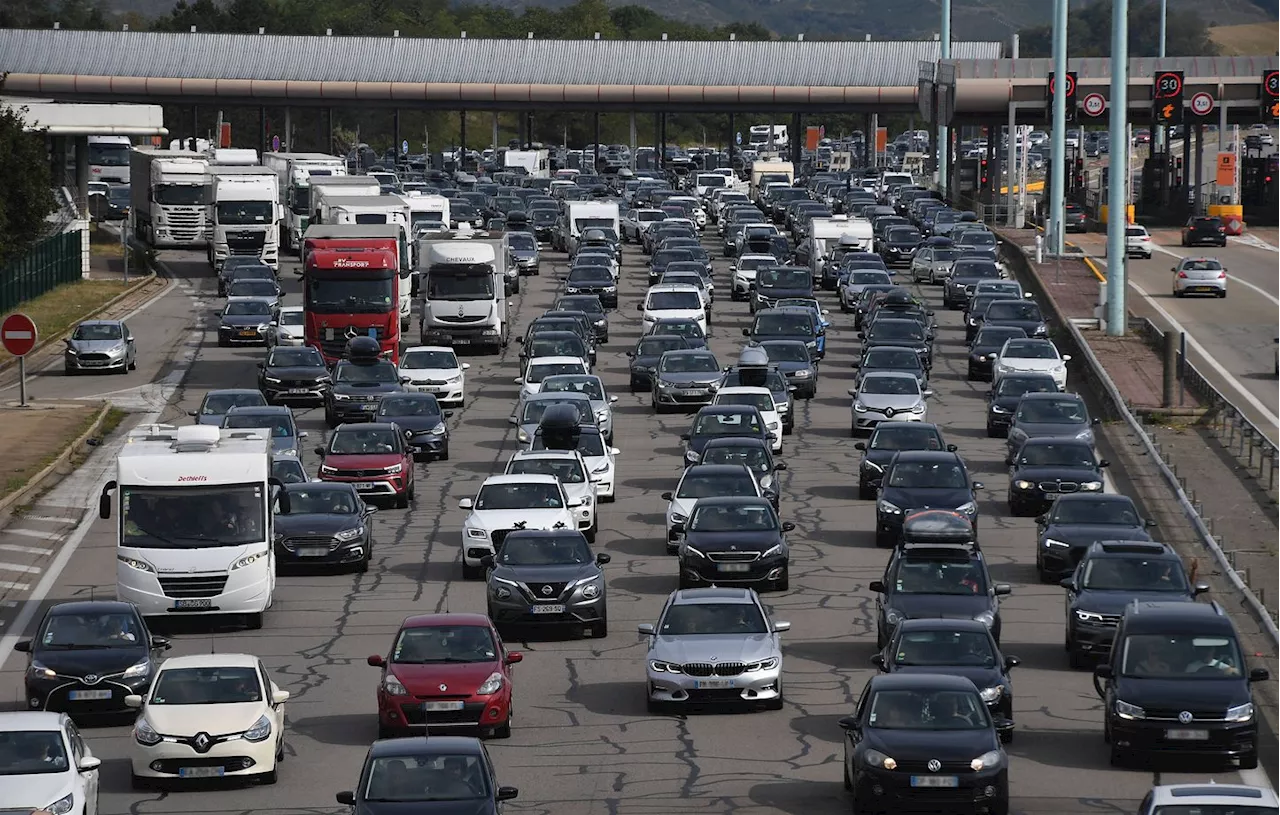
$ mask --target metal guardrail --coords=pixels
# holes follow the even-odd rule
[[[1280,634],[1275,621],[1261,600],[1248,585],[1193,504],[1170,466],[1164,461],[1150,435],[1129,408],[1120,392],[1090,348],[1080,329],[1058,312],[1055,301],[1031,266],[1024,249],[1006,242],[1004,250],[1016,275],[1055,319],[1055,329],[1060,347],[1066,344],[1075,348],[1062,348],[1073,355],[1072,366],[1077,368],[1093,386],[1108,417],[1124,422],[1141,442],[1142,448],[1156,468],[1203,547],[1226,578],[1241,596],[1243,605],[1260,624],[1274,646],[1280,647]]]

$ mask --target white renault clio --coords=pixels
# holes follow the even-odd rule
[[[0,712],[0,812],[46,812],[55,815],[98,815],[98,804],[100,759],[94,756],[68,714],[43,711]]]

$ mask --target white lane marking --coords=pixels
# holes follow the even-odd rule
[[[38,574],[42,572],[41,568],[5,562],[0,562],[0,571],[24,573],[25,574]]]
[[[41,522],[58,523],[68,524],[73,522],[75,518],[49,516],[45,515],[22,515],[21,518],[25,520]]]
[[[24,590],[30,587],[28,583],[5,581],[0,581],[0,588],[16,590]],[[4,641],[7,643],[10,638],[16,643],[20,637],[14,636],[12,637],[6,637]],[[29,620],[26,620],[23,625],[24,629]],[[9,649],[10,653],[12,649],[10,645]]]
[[[1275,246],[1264,241],[1255,235],[1247,233],[1233,239],[1234,241],[1251,247],[1273,252],[1280,252],[1280,247]]]
[[[46,556],[52,554],[52,550],[35,547],[25,546],[13,544],[0,544],[0,551]]]
[[[39,530],[19,529],[8,528],[10,529],[4,529],[2,534],[12,534],[16,535],[54,540],[62,537],[63,532],[52,532]]]
[[[1228,274],[1228,279],[1239,285],[1245,286],[1255,291],[1268,299],[1278,306],[1280,306],[1280,299],[1254,284],[1244,280],[1234,275]],[[1153,242],[1152,246],[1154,250],[1159,252],[1181,260],[1187,257],[1194,257],[1195,255],[1185,255],[1162,246]]]
[[[1139,285],[1130,279],[1127,285],[1137,293],[1168,322],[1172,330],[1182,333],[1186,336],[1188,345],[1241,396],[1273,426],[1280,426],[1280,415],[1275,414],[1263,403],[1249,391],[1196,340],[1190,331],[1183,326],[1148,293]],[[1091,257],[1095,263],[1106,266],[1105,259]]]

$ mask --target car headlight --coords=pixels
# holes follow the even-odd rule
[[[1227,722],[1245,722],[1251,720],[1254,715],[1254,706],[1251,702],[1228,708],[1225,718]]]
[[[481,539],[487,539],[488,534],[484,529],[471,528],[466,529],[468,538]]]
[[[762,559],[771,557],[783,554],[783,547],[780,543],[772,546],[761,554]]]
[[[1000,765],[1002,758],[1000,751],[996,750],[992,750],[985,753],[971,761],[970,765],[972,770],[979,771],[986,769],[992,769]]]
[[[956,507],[955,511],[963,514],[970,515],[976,514],[977,510],[976,504],[971,501]]]
[[[392,674],[388,673],[384,678],[383,683],[383,688],[387,694],[395,696],[405,696],[409,695],[403,684]]]
[[[801,369],[794,372],[794,377],[800,379],[809,378],[812,374],[810,370],[806,369]]]
[[[925,403],[921,402],[913,406],[911,410],[912,414],[924,414],[926,411],[926,407]]]
[[[1141,707],[1126,702],[1122,700],[1117,699],[1115,703],[1115,712],[1121,718],[1130,720],[1145,719],[1145,711]]]
[[[429,431],[429,434],[434,435],[443,435],[447,430],[446,425],[442,422],[440,422]]]
[[[687,462],[695,463],[699,461],[701,457],[699,453],[693,450],[687,450],[685,454],[685,458]]]
[[[989,627],[991,627],[994,623],[994,614],[989,611],[978,613],[973,618],[974,620],[980,622]]]
[[[233,571],[245,568],[267,557],[267,552],[261,552],[243,557],[238,560],[231,566],[230,570]]]
[[[396,464],[384,469],[387,474],[397,474],[403,472],[403,464]]]
[[[1016,489],[1023,490],[1030,490],[1035,486],[1034,483],[1026,480],[1016,480],[1012,483]]]
[[[1092,439],[1093,437],[1093,431],[1090,429],[1086,429],[1081,431],[1075,435],[1075,438],[1079,440]]]
[[[338,532],[334,536],[339,542],[348,542],[361,536],[365,533],[365,529],[362,525],[354,528],[349,529]]]
[[[502,688],[504,680],[503,676],[501,672],[493,672],[475,691],[475,695],[488,695],[493,694]]]
[[[336,392],[331,395],[337,401],[348,401],[352,398],[350,394],[336,393]]]
[[[456,375],[446,379],[446,384],[459,384],[462,380],[462,375]]]
[[[292,448],[290,449],[275,451],[275,455],[290,457],[295,457],[299,454],[296,448]]]
[[[776,669],[780,663],[779,657],[771,657],[760,661],[752,663],[747,663],[744,668],[744,672],[756,672]]]
[[[853,406],[853,410],[858,413],[865,413],[869,411],[866,405],[859,401],[855,400]]]
[[[511,590],[506,586],[502,585],[498,585],[493,588],[493,593],[496,599],[503,600],[509,599],[511,596]]]
[[[57,677],[57,673],[38,661],[33,660],[28,669],[28,674],[36,678],[52,679]]]
[[[338,472],[337,468],[329,465],[324,465],[322,464],[320,468],[320,474],[335,474]]]
[[[602,410],[597,411],[596,416],[598,422],[602,423],[607,421],[610,416],[610,412],[607,410],[602,409]]]
[[[1087,623],[1101,623],[1104,619],[1102,614],[1084,610],[1076,609],[1075,614],[1077,620]]]
[[[978,362],[984,362],[988,361],[988,355],[980,355],[976,358]],[[997,363],[997,368],[1004,367],[998,364]]]
[[[1047,334],[1047,327],[1045,324],[1041,323],[1034,329],[1033,336],[1042,336]]]
[[[586,599],[594,599],[600,595],[601,591],[601,585],[593,580],[582,587],[582,596]]]
[[[1065,364],[1059,364],[1052,369],[1053,373],[1058,374],[1066,374],[1066,368]]]
[[[863,459],[861,466],[869,470],[882,473],[883,469],[881,466],[867,459]]]
[[[903,509],[883,499],[877,502],[877,510],[882,513],[893,515],[901,515]]]
[[[780,426],[780,422],[771,422],[767,424],[767,430],[774,431],[778,430]]]
[[[806,341],[806,347],[809,349],[816,349],[818,345],[817,340]]]
[[[243,737],[246,741],[253,742],[260,742],[269,737],[272,731],[272,726],[269,717],[264,714],[247,730],[243,733]]]
[[[282,384],[280,379],[268,376],[264,376],[264,382],[272,384]]]
[[[122,678],[127,679],[145,676],[151,672],[151,662],[149,658],[143,658],[126,669],[122,675]]]
[[[894,609],[890,608],[885,610],[885,616],[886,622],[890,625],[896,625],[904,619],[905,619],[905,615]]]
[[[1103,488],[1103,482],[1099,481],[1090,481],[1086,482],[1082,482],[1079,488],[1083,491],[1101,491]]]
[[[155,573],[155,567],[145,561],[139,559],[118,555],[117,560],[130,568],[140,571]]]
[[[1046,548],[1071,548],[1069,543],[1050,538],[1046,538],[1043,542],[1043,546]]]
[[[52,813],[52,815],[65,815],[70,812],[74,805],[74,793],[69,793],[57,801],[43,808],[42,812]]]
[[[1002,415],[1006,415],[1011,412],[1009,409],[993,403],[991,406],[991,410],[993,414]]]
[[[146,746],[152,746],[160,743],[164,738],[152,728],[145,718],[140,717],[135,724],[133,734],[136,741],[140,744]]]
[[[668,390],[672,388],[672,384],[664,381],[660,379],[657,383],[658,390]]]
[[[77,349],[70,347],[66,348],[66,353],[73,356],[78,355]]]
[[[1002,697],[1003,693],[1003,686],[997,685],[980,690],[980,696],[985,703],[993,703]]]
[[[683,674],[683,670],[681,665],[662,661],[650,661],[650,667],[654,672],[661,673]]]
[[[874,749],[870,749],[863,753],[863,759],[866,764],[871,767],[892,770],[896,769],[897,765],[896,761],[892,758]]]
[[[523,429],[519,429],[517,435],[518,441],[521,443],[529,443],[529,435],[527,431]]]
[[[681,548],[681,554],[684,555],[686,554],[705,559],[706,557],[704,553],[694,547],[691,546],[686,543]]]

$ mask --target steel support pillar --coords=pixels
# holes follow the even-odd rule
[[[737,141],[737,134],[735,122],[735,114],[731,112],[728,115],[728,150],[729,166],[732,170],[734,166],[734,159],[738,148]]]
[[[1190,205],[1187,194],[1191,189],[1192,174],[1191,129],[1190,124],[1183,124],[1182,151],[1182,197],[1178,204],[1179,210],[1186,211]]]
[[[402,155],[401,144],[402,144],[401,125],[401,117],[400,110],[397,108],[393,110],[393,149],[398,156]]]
[[[1005,204],[1007,209],[1005,223],[1009,228],[1016,228],[1021,225],[1016,223],[1015,188],[1017,161],[1017,109],[1012,100],[1009,105],[1007,128],[1008,132],[1008,140],[1006,157],[1007,175]],[[998,191],[1001,183],[998,178],[994,187]]]
[[[284,111],[285,115],[284,136],[282,140],[282,151],[293,151],[293,132],[292,111],[291,107],[285,107]],[[397,139],[399,138],[397,133]]]
[[[599,111],[593,114],[593,154],[592,171],[598,174],[600,162],[600,140],[601,132]]]
[[[792,119],[791,157],[791,161],[796,171],[796,176],[799,177],[799,168],[802,162],[803,156],[803,149],[808,137],[804,133],[803,118],[800,113],[794,113]]]
[[[270,144],[270,140],[267,131],[267,118],[265,106],[259,106],[258,117],[258,129],[259,155],[268,151]]]
[[[660,144],[658,152],[658,166],[665,171],[667,164],[665,153],[665,149],[667,145],[667,118],[666,113],[660,113]]]
[[[1113,0],[1111,61],[1112,69],[1110,96],[1110,133],[1107,241],[1106,330],[1110,336],[1123,336],[1127,330],[1125,234],[1128,220],[1128,161],[1130,146],[1128,139],[1128,0]]]
[[[944,199],[949,199],[951,192],[950,168],[952,163],[950,145],[951,141],[949,128],[944,124],[939,126],[936,136],[936,149],[938,158],[939,180],[942,195]],[[941,6],[940,59],[948,61],[951,57],[951,30],[952,4],[951,0],[942,0]]]
[[[1189,126],[1186,136],[1188,140],[1194,131],[1195,141],[1193,154],[1194,170],[1194,199],[1193,203],[1194,209],[1193,214],[1200,215],[1202,211],[1204,124],[1196,123],[1193,132]]]
[[[84,218],[88,218],[88,185],[90,173],[89,166],[88,135],[75,135],[74,140],[76,205]]]
[[[1067,156],[1065,148],[1066,126],[1066,107],[1068,0],[1054,0],[1053,46],[1054,74],[1057,91],[1054,95],[1052,110],[1051,167],[1050,187],[1051,191],[1048,242],[1050,252],[1056,255],[1062,253],[1064,244],[1063,223]]]
[[[497,111],[492,112],[492,144],[494,152],[495,162],[497,157],[497,152],[500,148],[499,139],[500,135],[499,124],[499,115]]]
[[[465,171],[466,165],[467,137],[467,112],[463,109],[460,113],[459,147],[456,164],[459,171]]]
[[[327,142],[328,148],[327,152],[333,153],[336,149],[334,134],[334,112],[332,108],[326,108],[326,114]]]

